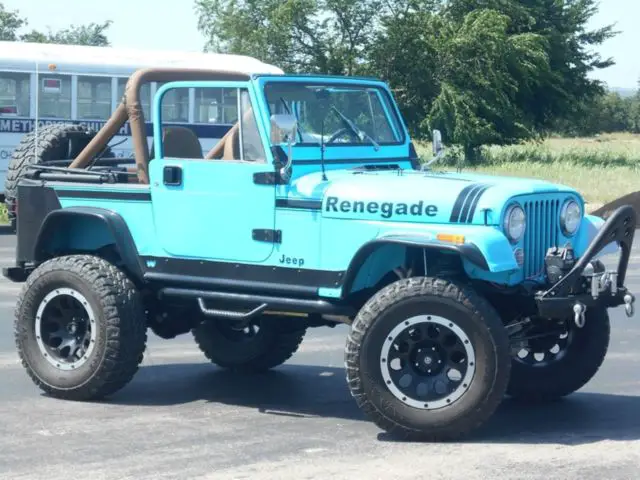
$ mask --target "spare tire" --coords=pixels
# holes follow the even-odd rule
[[[17,188],[19,181],[26,172],[26,166],[32,164],[45,164],[50,161],[59,160],[72,160],[79,154],[94,137],[98,133],[81,125],[67,124],[51,124],[38,129],[37,153],[35,149],[35,131],[26,134],[15,149],[10,160],[6,176],[4,192],[8,218],[15,233],[17,216],[15,202],[17,194]],[[103,156],[110,157],[111,153],[108,148]]]

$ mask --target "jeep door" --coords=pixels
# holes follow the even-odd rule
[[[270,151],[265,149],[263,139],[267,138],[266,129],[254,108],[256,104],[254,92],[249,83],[239,82],[176,82],[165,85],[158,90],[154,106],[154,142],[149,168],[155,228],[159,244],[170,256],[244,262],[264,262],[272,253],[274,245],[270,235],[275,225],[275,186],[254,180],[274,171]]]

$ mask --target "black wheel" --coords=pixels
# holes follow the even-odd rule
[[[146,319],[139,293],[123,272],[101,258],[83,255],[56,258],[43,263],[27,279],[17,303],[15,323],[15,339],[19,356],[25,369],[36,385],[50,396],[72,400],[93,400],[112,394],[126,385],[134,376],[143,357],[146,341]]]
[[[35,131],[25,134],[14,150],[8,166],[4,187],[5,203],[9,220],[14,231],[16,227],[16,207],[15,203],[18,183],[24,174],[26,166],[32,164],[42,164],[55,160],[70,160],[75,158],[95,136],[96,132],[88,129],[84,126],[71,124],[51,124],[38,129],[37,153]],[[111,152],[107,149],[105,156],[111,156]]]
[[[499,316],[492,306],[470,288],[449,280],[419,277],[399,280],[381,290],[368,301],[357,315],[347,340],[345,355],[348,386],[359,407],[382,429],[400,437],[435,441],[456,439],[481,425],[493,414],[503,397],[509,376],[510,362],[507,336]]]
[[[541,322],[535,322],[532,326],[520,328],[511,335],[512,355],[512,371],[507,390],[508,395],[521,400],[536,402],[553,400],[570,394],[581,388],[589,382],[597,372],[602,364],[607,353],[610,339],[610,321],[606,309],[591,308],[586,310],[584,327],[580,329],[576,326],[572,316],[562,320]]]
[[[286,317],[263,315],[245,325],[229,320],[206,320],[193,329],[192,333],[199,348],[211,362],[223,368],[246,372],[264,372],[286,362],[298,349],[306,332],[306,325],[301,324],[302,320],[292,320]]]

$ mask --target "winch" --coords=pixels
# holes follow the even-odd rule
[[[572,270],[575,264],[575,258],[574,251],[570,243],[563,247],[559,247],[555,246],[548,249],[545,258],[545,270],[548,281],[552,284],[556,283]]]

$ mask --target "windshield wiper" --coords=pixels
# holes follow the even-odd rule
[[[341,112],[333,105],[331,107],[334,112],[339,115],[348,128],[352,130],[358,137],[362,142],[366,138],[373,144],[376,151],[379,151],[380,146],[373,138],[364,131],[360,129],[355,125],[353,121],[352,121]]]

